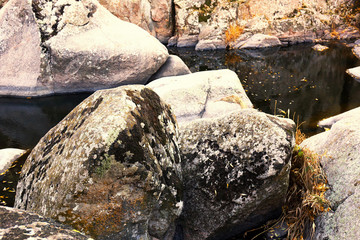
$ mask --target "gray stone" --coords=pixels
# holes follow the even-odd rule
[[[288,186],[291,156],[294,144],[294,133],[295,125],[293,121],[265,114],[253,109],[242,109],[217,118],[205,118],[179,123],[180,135],[180,144],[184,182],[184,206],[182,218],[184,233],[184,239],[226,239],[261,224],[268,219],[274,216],[275,212],[279,213],[284,202]]]
[[[225,49],[226,47],[225,41],[223,40],[218,40],[214,39],[216,40],[200,40],[196,45],[195,50],[197,51],[212,50],[221,49]]]
[[[351,68],[346,70],[346,74],[347,73],[357,81],[360,81],[360,66],[358,67]]]
[[[238,48],[242,49],[249,48],[261,48],[272,47],[281,46],[281,42],[280,41],[277,37],[268,35],[260,34],[256,34],[245,40],[235,43],[234,47],[235,49]]]
[[[317,226],[315,235],[316,239],[327,239],[331,240],[344,239],[360,239],[360,232],[358,227],[360,216],[359,188],[360,162],[360,114],[353,114],[349,116],[344,115],[339,119],[335,119],[330,130],[307,139],[300,146],[307,148],[320,156],[323,169],[327,177],[330,188],[326,193],[326,197],[330,200],[332,211],[321,215],[317,219],[316,224]]]
[[[0,59],[3,64],[0,67],[0,72],[3,76],[0,81],[0,95],[35,96],[57,93],[88,91],[134,83],[143,84],[161,67],[168,57],[167,49],[156,39],[144,30],[137,26],[118,19],[96,1],[92,0],[77,1],[73,0],[61,0],[53,1],[37,0],[32,3],[24,0],[12,0],[0,11],[0,50]]]
[[[134,85],[98,91],[86,99],[45,135],[32,151],[24,165],[18,185],[15,206],[21,209],[29,210],[69,225],[96,238],[137,239],[148,239],[152,237],[160,239],[172,239],[174,232],[174,222],[181,212],[182,206],[182,192],[180,158],[177,143],[177,130],[175,117],[171,112],[169,106],[163,103],[154,91],[139,85]]]
[[[187,36],[179,37],[177,40],[177,47],[192,47],[196,46],[196,45],[198,42],[198,36],[196,35],[191,35]]]
[[[166,62],[164,64],[149,80],[149,82],[154,81],[152,80],[158,79],[164,77],[173,76],[177,76],[184,75],[192,73],[191,72],[188,67],[181,59],[181,58],[175,55],[170,55]]]
[[[37,214],[30,212],[23,211],[18,209],[0,206],[0,213],[1,217],[0,222],[0,237],[2,240],[27,239],[49,239],[56,240],[67,239],[88,240],[93,239],[69,227],[56,222],[48,218],[45,218]]]
[[[235,72],[228,70],[215,70],[213,71],[200,72],[181,76],[162,78],[149,83],[147,86],[153,89],[163,100],[171,105],[178,122],[202,118],[216,117],[233,111],[245,108],[252,108],[253,106],[246,94]]]
[[[322,120],[318,122],[319,127],[325,128],[329,128],[334,124],[339,121],[343,119],[350,118],[355,118],[356,116],[360,116],[360,107],[353,109],[343,113],[337,115],[332,117],[328,118]]]
[[[317,44],[312,47],[313,50],[321,52],[326,50],[330,48],[329,47],[319,44]]]
[[[13,162],[26,152],[26,150],[11,148],[7,148],[5,149],[0,149],[0,175],[1,175],[11,166]]]

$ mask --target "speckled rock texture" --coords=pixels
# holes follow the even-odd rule
[[[238,1],[216,0],[174,0],[175,8],[175,30],[178,47],[191,46],[196,46],[196,49],[202,50],[222,48],[227,45],[232,45],[231,41],[226,43],[225,31],[229,30],[229,25],[238,26],[245,33],[251,33],[251,35],[258,33],[272,35],[278,37],[284,45],[293,44],[303,42],[311,42],[317,39],[338,39],[353,38],[359,35],[359,31],[354,28],[345,30],[347,26],[342,15],[338,9],[353,1],[343,0],[306,0],[302,1],[292,0],[244,0]],[[182,41],[185,39],[192,39],[192,41]],[[347,33],[343,35],[344,29]]]
[[[180,145],[184,183],[184,207],[182,217],[182,226],[184,230],[184,239],[194,240],[207,239],[226,239],[258,225],[280,212],[284,201],[288,186],[291,156],[294,144],[294,133],[295,125],[292,120],[280,118],[265,114],[253,109],[243,109],[218,118],[209,118],[199,119],[187,122],[179,123],[180,135]]]
[[[27,151],[26,150],[11,148],[8,148],[4,149],[0,149],[0,175],[6,171],[16,159],[17,159],[23,154]]]
[[[146,0],[124,0],[120,1],[112,0],[100,0],[99,2],[112,13],[116,16],[125,21],[133,23],[141,27],[150,33],[162,42],[167,43],[168,39],[172,36],[174,24],[173,23],[174,19],[173,18],[173,5],[172,0],[154,0],[150,1]]]
[[[17,189],[15,207],[35,212],[42,215],[73,226],[76,229],[99,239],[172,239],[174,232],[174,221],[180,214],[182,207],[182,188],[180,158],[177,142],[177,129],[175,117],[167,104],[163,103],[154,91],[139,85],[132,85],[106,90],[101,90],[96,92],[80,104],[43,137],[31,153],[23,167]]]
[[[163,100],[171,105],[178,122],[187,121],[195,119],[218,116],[237,110],[247,108],[252,108],[253,106],[246,94],[235,72],[228,70],[216,70],[212,71],[200,72],[181,76],[161,78],[150,83],[147,86],[153,89]]]
[[[316,135],[305,140],[301,145],[316,153],[321,156],[321,164],[327,176],[328,182],[330,188],[325,195],[330,201],[332,210],[319,216],[316,220],[316,228],[315,239],[323,240],[360,239],[360,233],[359,229],[360,221],[360,190],[359,185],[360,167],[360,114],[352,114],[344,116],[333,124],[330,130]]]
[[[6,64],[1,64],[0,72],[3,77],[0,80],[0,95],[35,96],[71,92],[90,91],[127,84],[143,84],[164,64],[168,57],[167,49],[158,40],[136,25],[123,21],[113,15],[95,0],[58,0],[54,1],[40,0],[11,0],[0,12],[0,61]]]
[[[173,76],[177,76],[184,75],[192,73],[191,72],[187,65],[183,62],[181,58],[175,55],[170,55],[167,60],[164,64],[149,80],[149,82],[163,77]]]
[[[92,238],[73,230],[73,229],[64,225],[58,223],[48,218],[45,218],[37,214],[17,209],[6,207],[0,206],[0,239],[5,240],[11,240],[20,239],[24,240],[29,239],[29,240],[36,239],[45,239],[58,240],[62,239],[75,240],[91,240]]]

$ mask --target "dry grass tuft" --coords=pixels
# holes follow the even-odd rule
[[[305,139],[305,135],[297,128],[296,135],[296,146],[293,153],[292,164],[290,176],[290,182],[286,202],[283,208],[283,212],[282,221],[285,221],[289,227],[287,239],[304,239],[304,233],[309,234],[311,239],[312,239],[315,232],[315,225],[314,221],[316,216],[317,216],[322,212],[330,210],[330,203],[324,196],[327,189],[327,178],[321,167],[319,159],[321,157],[307,149],[299,147],[299,144]]]
[[[233,47],[232,45],[243,32],[244,30],[244,28],[236,24],[230,24],[228,28],[225,32],[225,41],[227,45],[231,48]]]

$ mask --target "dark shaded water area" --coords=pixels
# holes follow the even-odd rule
[[[330,49],[324,52],[317,52],[311,49],[312,45],[299,45],[283,48],[271,48],[263,50],[253,50],[231,51],[223,50],[198,52],[193,49],[169,49],[169,53],[179,55],[193,72],[228,68],[236,72],[254,106],[264,112],[271,114],[285,115],[295,119],[299,118],[299,122],[304,122],[301,127],[306,134],[311,135],[320,131],[316,126],[317,122],[323,118],[335,115],[353,108],[360,106],[360,83],[344,73],[346,69],[360,65],[360,61],[352,54],[351,49],[339,43],[329,44]],[[32,148],[47,131],[54,126],[79,103],[89,95],[89,93],[75,94],[27,99],[15,98],[0,98],[0,149],[9,147],[22,148]]]
[[[234,50],[230,51],[224,50],[196,52],[192,49],[170,49],[171,53],[180,56],[193,72],[228,68],[236,72],[242,84],[254,106],[264,112],[288,117],[302,124],[300,128],[309,136],[321,131],[317,126],[318,121],[324,118],[332,116],[360,106],[360,83],[344,72],[349,68],[360,66],[360,61],[352,54],[351,49],[340,43],[328,43],[329,49],[323,52],[318,52],[312,49],[313,44],[303,44],[280,48],[272,48],[261,50]]]

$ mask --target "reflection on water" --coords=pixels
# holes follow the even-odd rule
[[[190,68],[192,72],[228,68],[236,72],[255,107],[267,113],[274,114],[276,108],[276,114],[287,115],[299,117],[300,122],[306,121],[302,126],[305,132],[312,134],[317,131],[316,124],[318,120],[337,114],[356,107],[360,106],[360,83],[354,80],[345,73],[345,69],[360,65],[359,61],[353,56],[350,49],[338,44],[331,44],[329,50],[322,52],[317,52],[311,49],[311,45],[299,45],[288,48],[273,48],[260,51],[211,51],[197,52],[192,49],[170,49],[171,53],[179,55]],[[34,147],[41,137],[52,127],[57,123],[89,94],[76,94],[70,95],[28,99],[8,98],[0,98],[0,149],[9,147],[28,148]]]
[[[9,147],[22,148],[31,148],[35,146],[40,139],[48,130],[54,126],[74,108],[78,104],[90,94],[82,94],[58,96],[39,98],[28,99],[10,98],[0,98],[0,149]]]
[[[191,49],[170,49],[171,53],[180,56],[190,68],[192,72],[228,68],[236,72],[254,106],[267,113],[290,116],[290,118],[304,122],[301,126],[304,132],[310,135],[320,131],[316,127],[317,122],[323,118],[335,115],[353,108],[360,106],[360,84],[345,73],[346,69],[360,65],[360,61],[351,53],[351,49],[339,44],[329,44],[330,49],[324,52],[317,52],[311,49],[312,45],[300,45],[284,48],[271,48],[260,51],[256,50],[244,50],[201,52],[197,52]]]

